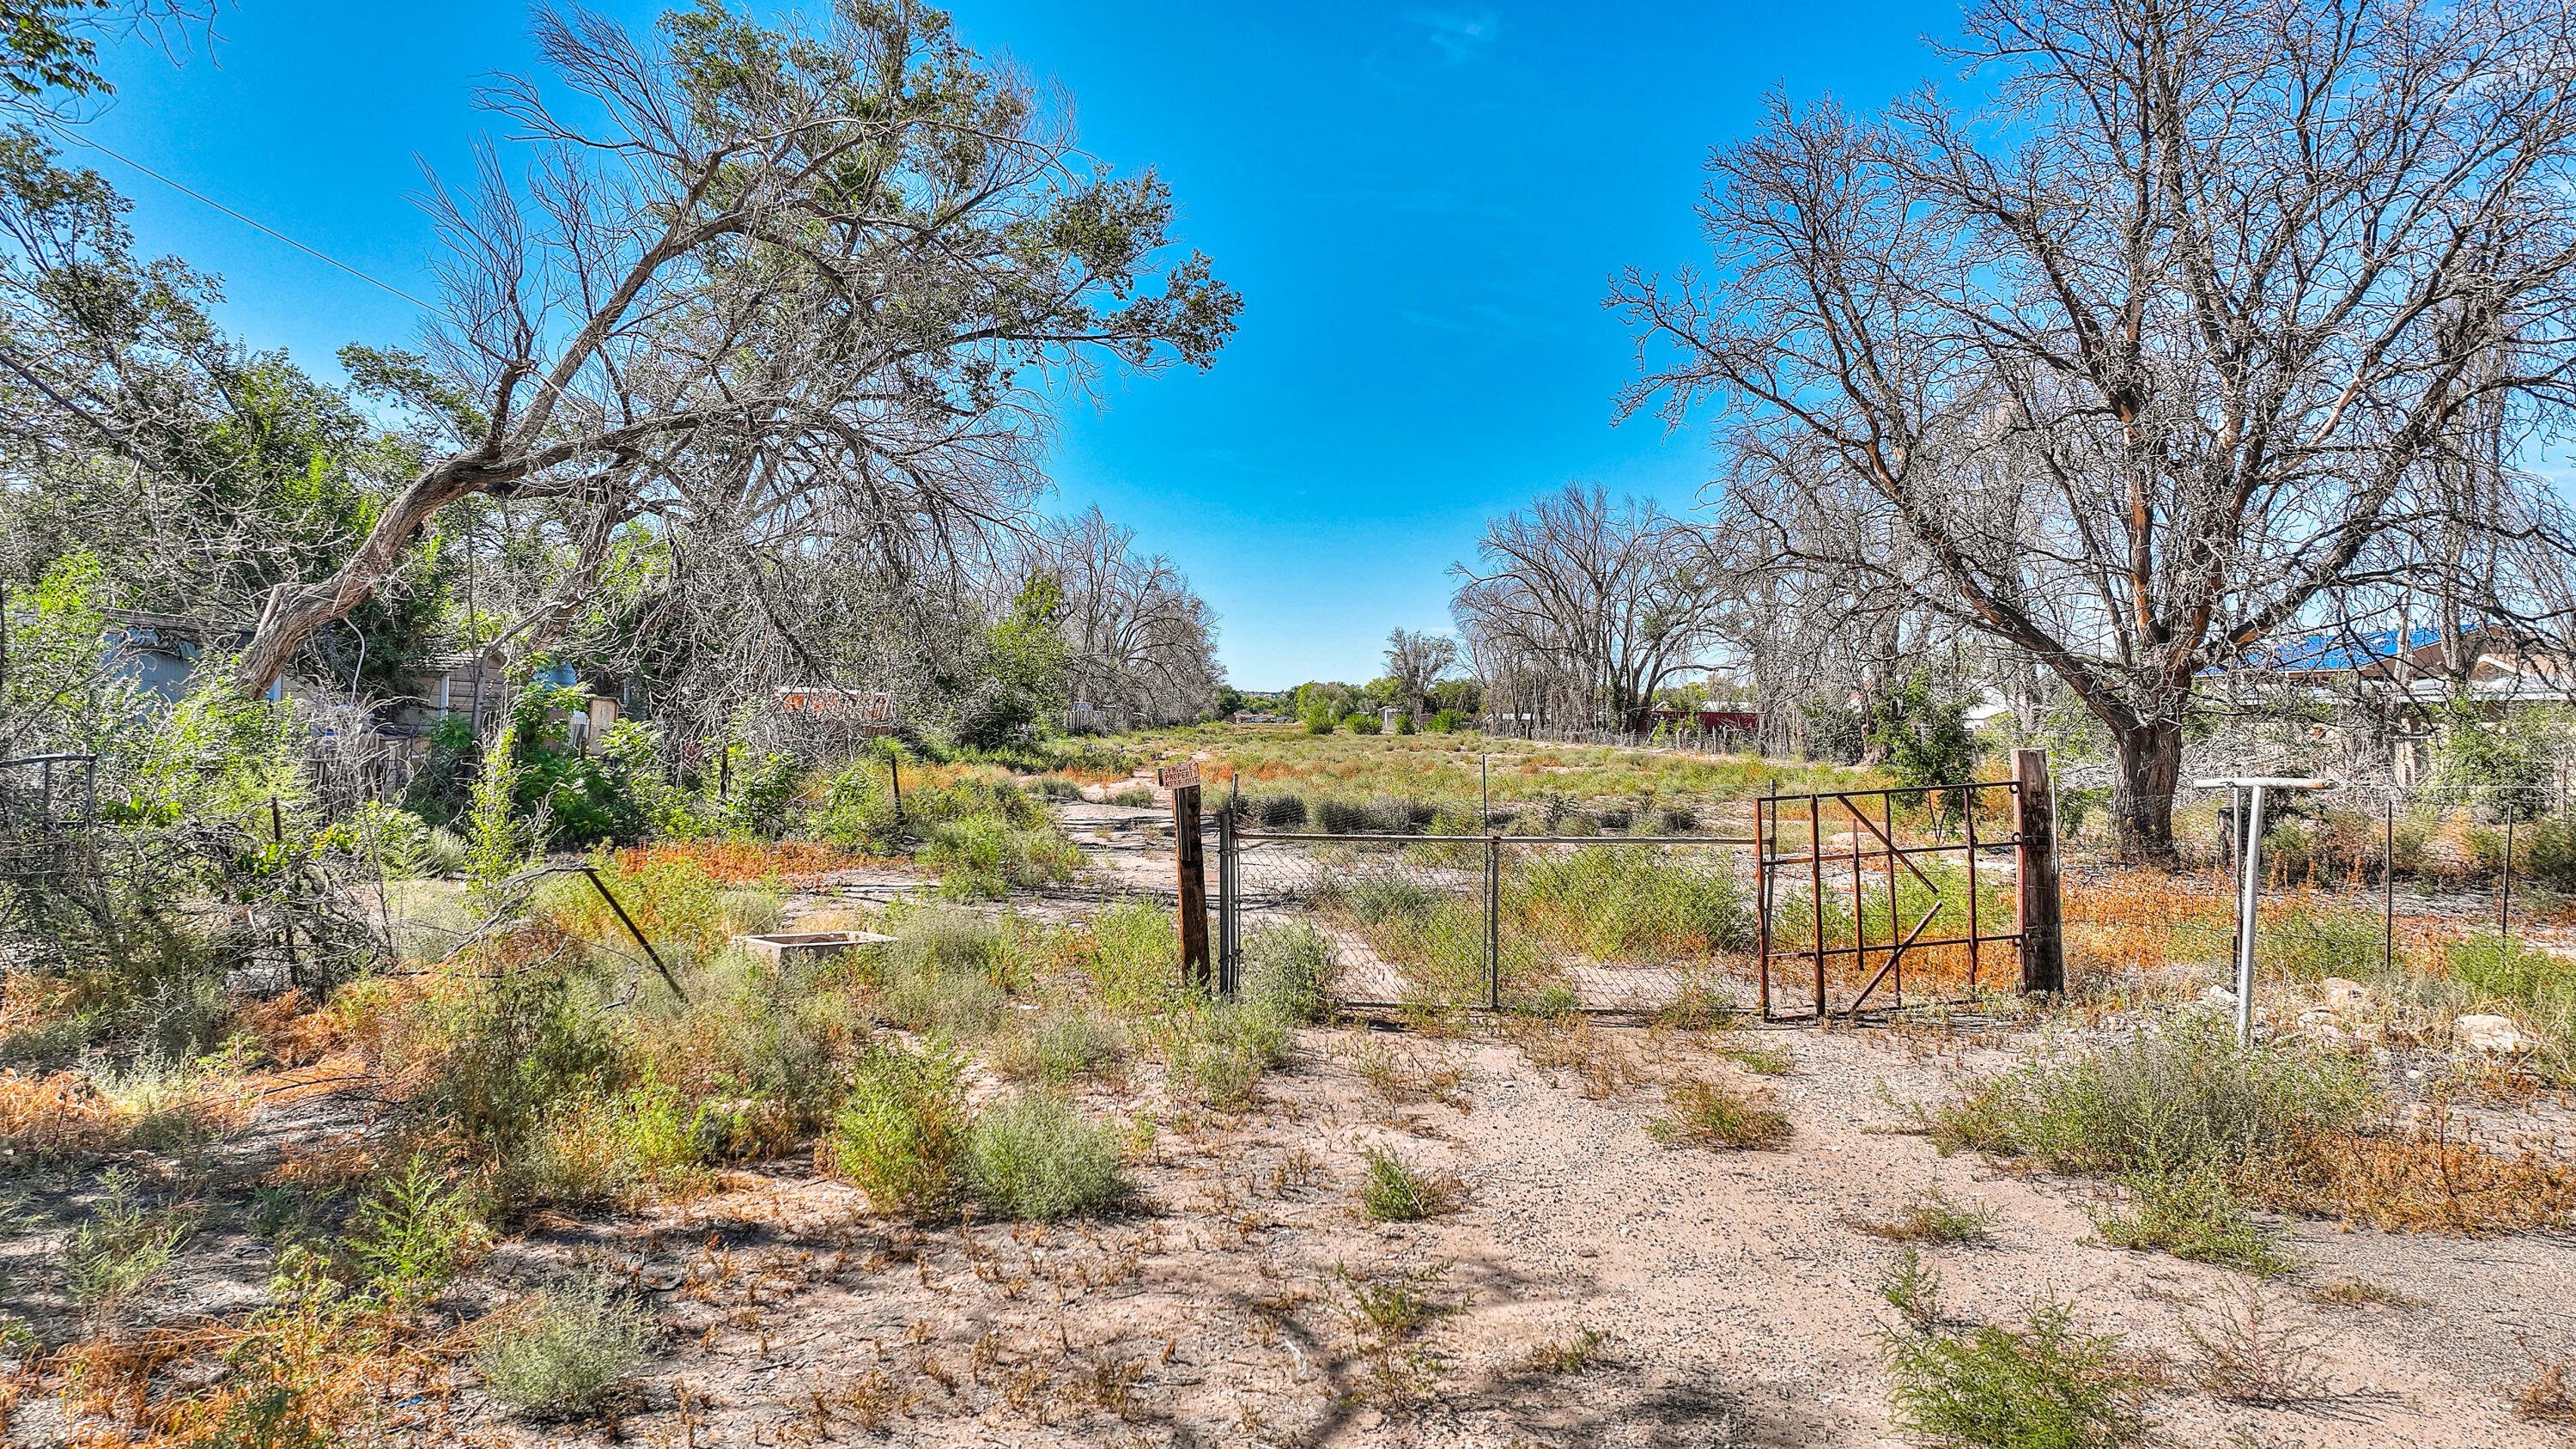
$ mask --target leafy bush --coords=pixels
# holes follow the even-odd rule
[[[487,1395],[508,1409],[527,1415],[574,1413],[598,1408],[645,1364],[651,1326],[646,1310],[622,1297],[607,1279],[590,1278],[541,1290],[513,1303],[480,1328],[481,1345],[472,1357]]]
[[[876,1211],[932,1217],[953,1207],[959,1192],[958,1161],[968,1139],[969,1119],[963,1081],[964,1060],[943,1042],[934,1040],[917,1052],[889,1046],[872,1049],[856,1063],[850,1092],[835,1123],[828,1151],[835,1170],[861,1188]]]
[[[978,1117],[968,1135],[965,1168],[968,1185],[983,1205],[1008,1218],[1047,1221],[1103,1210],[1128,1191],[1121,1167],[1120,1137],[1112,1126],[1087,1118],[1067,1104],[1043,1094],[1022,1094],[995,1104]]]
[[[2023,1332],[1983,1325],[1968,1332],[1899,1333],[1884,1337],[1895,1417],[1905,1429],[1933,1443],[1967,1449],[2114,1449],[2148,1442],[2149,1425],[2140,1408],[2151,1385],[2117,1337],[2076,1332],[2067,1306],[2051,1304],[2034,1309]]]
[[[1079,782],[1061,775],[1047,775],[1030,782],[1027,789],[1039,799],[1059,801],[1079,800],[1085,798]]]
[[[1455,733],[1460,731],[1467,721],[1467,716],[1454,709],[1441,709],[1432,717],[1431,730],[1440,733]]]
[[[1355,712],[1345,716],[1341,726],[1353,735],[1372,736],[1380,734],[1382,727],[1379,717],[1370,714]]]
[[[1375,1221],[1414,1221],[1453,1212],[1463,1196],[1463,1187],[1453,1175],[1421,1171],[1407,1164],[1392,1148],[1375,1144],[1364,1151],[1365,1176],[1359,1196],[1364,1214]]]
[[[1135,785],[1120,789],[1111,796],[1108,804],[1126,808],[1148,808],[1155,804],[1155,796],[1150,788],[1140,785]]]
[[[1332,734],[1336,727],[1334,719],[1328,711],[1320,709],[1308,711],[1302,718],[1303,732],[1310,736],[1323,736]]]

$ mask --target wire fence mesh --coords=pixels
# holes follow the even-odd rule
[[[1230,899],[1221,891],[1220,909],[1237,911],[1245,929],[1281,919],[1311,923],[1331,945],[1333,994],[1346,1005],[1431,1009],[1655,1011],[1692,999],[1750,1009],[1756,1000],[1751,860],[1747,838],[1686,836],[1576,837],[1327,834],[1242,830],[1235,837],[1238,853]]]

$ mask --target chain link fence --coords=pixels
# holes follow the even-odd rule
[[[1353,1007],[1652,1012],[1690,1001],[1750,1011],[1757,1001],[1751,837],[1700,835],[1563,836],[1358,834],[1270,830],[1230,818],[1219,831],[1219,936],[1228,951],[1266,922],[1295,921],[1315,926],[1331,946],[1335,999]]]

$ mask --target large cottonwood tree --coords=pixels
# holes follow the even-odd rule
[[[2373,585],[2403,584],[2432,519],[2555,548],[2548,500],[2526,489],[2472,516],[2442,479],[2480,412],[2506,411],[2523,432],[2568,399],[2576,302],[2576,35],[2564,10],[2531,0],[1982,0],[1950,54],[1991,89],[1989,105],[1965,116],[1926,92],[1872,117],[1778,103],[1760,135],[1714,153],[1702,214],[1715,262],[1706,275],[1624,276],[1613,299],[1639,327],[1649,360],[1622,403],[1679,419],[1714,403],[1731,460],[1728,506],[1768,530],[1778,556],[1815,575],[1887,581],[2052,669],[2109,729],[2119,755],[2115,812],[2130,845],[2167,855],[2185,724],[2200,676]]]
[[[326,580],[277,588],[234,667],[243,686],[265,687],[310,639],[392,577],[439,510],[466,496],[584,500],[598,520],[581,555],[596,566],[618,521],[649,512],[739,531],[781,547],[863,536],[868,563],[895,571],[954,537],[1013,519],[1039,482],[1031,462],[1050,387],[1080,386],[1097,365],[1205,364],[1230,333],[1239,303],[1198,254],[1172,255],[1170,196],[1152,173],[1116,177],[1076,152],[1070,124],[1017,77],[964,48],[941,13],[904,0],[840,0],[818,26],[766,28],[715,3],[668,14],[652,42],[588,11],[537,10],[538,47],[574,103],[569,113],[533,81],[505,79],[486,98],[534,158],[522,177],[489,152],[472,186],[433,190],[433,209],[447,241],[443,307],[427,355],[353,354],[361,383],[409,399],[442,433],[425,466],[388,496],[370,534]]]

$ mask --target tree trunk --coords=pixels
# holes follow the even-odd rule
[[[2114,730],[2118,775],[2111,807],[2123,857],[2155,864],[2171,864],[2176,858],[2172,827],[2172,813],[2180,782],[2182,732],[2179,720],[2148,720],[2131,729]]]

